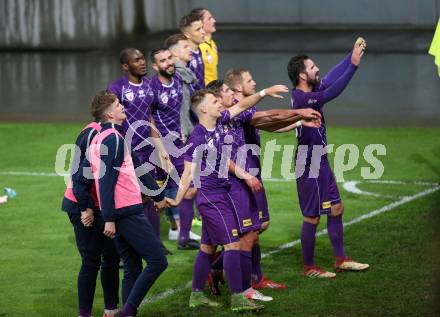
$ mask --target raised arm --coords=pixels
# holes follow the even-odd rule
[[[304,109],[274,109],[263,111],[259,111],[253,114],[251,121],[251,124],[256,128],[270,132],[286,132],[296,128],[303,124],[309,127],[319,127],[321,122],[321,114],[317,111],[310,108]]]
[[[355,52],[358,46],[362,46],[362,50],[365,50],[366,46],[367,46],[366,41],[362,38],[358,38],[353,47],[353,50],[348,53],[343,60],[334,67],[322,78],[321,82],[324,89],[332,85],[345,71],[352,61],[353,54],[357,54]]]
[[[255,105],[265,97],[266,95],[275,98],[280,98],[278,99],[284,98],[278,93],[283,93],[288,92],[287,86],[283,85],[275,85],[268,88],[264,89],[259,92],[247,97],[243,99],[239,102],[231,107],[227,109],[230,114],[230,118],[232,118]]]
[[[346,55],[344,59],[341,61],[335,66],[322,78],[321,82],[323,87],[326,88],[331,86],[345,71],[350,64],[351,62],[351,58],[352,52],[350,52],[350,53]]]
[[[357,66],[351,63],[347,68],[345,72],[329,87],[321,91],[315,92],[305,92],[299,93],[294,97],[295,101],[294,108],[312,108],[318,111],[326,103],[330,101],[339,96],[346,87],[352,78],[357,69]]]

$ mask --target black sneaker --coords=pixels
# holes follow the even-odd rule
[[[196,250],[200,248],[200,244],[198,241],[191,239],[189,239],[186,244],[181,244],[179,241],[177,248],[180,250]]]

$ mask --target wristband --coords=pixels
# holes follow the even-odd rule
[[[300,127],[303,123],[303,120],[301,120],[296,123],[296,128]]]
[[[263,98],[266,94],[266,90],[264,89],[259,92],[260,97],[262,97]]]

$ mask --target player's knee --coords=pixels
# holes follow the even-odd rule
[[[344,206],[342,202],[339,203],[331,206],[331,216],[338,216],[343,214],[344,210]]]
[[[234,250],[239,251],[241,249],[241,245],[239,240],[238,242],[235,242],[224,245],[224,247],[225,251],[229,251]]]
[[[318,225],[320,220],[320,217],[318,216],[316,217],[304,217],[304,222],[310,223],[316,225]]]
[[[211,245],[203,244],[203,242],[200,246],[200,250],[205,253],[213,255],[215,250],[214,247]]]
[[[193,187],[189,188],[184,197],[186,199],[194,199],[197,193],[197,189]]]
[[[270,221],[266,221],[262,223],[261,226],[261,232],[263,232],[267,230],[270,224]]]
[[[168,263],[167,259],[165,255],[161,256],[163,257],[159,257],[153,261],[150,260],[149,262],[149,266],[151,266],[151,270],[157,274],[158,275],[167,269],[168,265]]]
[[[241,250],[246,251],[251,251],[254,244],[255,244],[256,238],[257,237],[255,232],[251,231],[253,232],[248,232],[241,237],[240,240],[240,245]]]

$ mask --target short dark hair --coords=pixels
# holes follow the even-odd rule
[[[192,23],[196,22],[197,21],[201,21],[201,17],[198,14],[194,13],[189,13],[181,18],[179,25],[180,30],[183,32],[184,32],[184,30],[192,25]]]
[[[135,48],[126,48],[122,50],[119,55],[120,64],[128,64],[130,55],[134,53],[136,51],[141,51]]]
[[[200,19],[204,19],[203,18],[204,13],[208,10],[205,8],[195,8],[191,10],[190,14],[194,14],[199,16]]]
[[[151,63],[156,63],[155,56],[160,53],[168,50],[168,48],[164,47],[159,47],[161,48],[156,48],[151,51],[150,55],[150,59]]]
[[[306,55],[304,54],[300,54],[291,58],[287,65],[287,70],[288,76],[292,82],[293,86],[297,86],[299,83],[299,74],[305,71],[306,67],[304,63],[305,59],[306,60],[310,58]]]
[[[169,48],[177,44],[178,44],[179,41],[184,41],[188,40],[182,33],[179,33],[172,35],[167,38],[164,43],[165,47]]]
[[[106,113],[110,106],[117,100],[117,96],[109,91],[105,90],[100,90],[93,98],[91,104],[91,113],[94,118],[99,121],[103,120]]]
[[[222,80],[213,80],[206,85],[206,89],[213,90],[211,91],[215,92],[215,95],[219,95],[221,93],[222,87],[224,83],[224,81]]]

